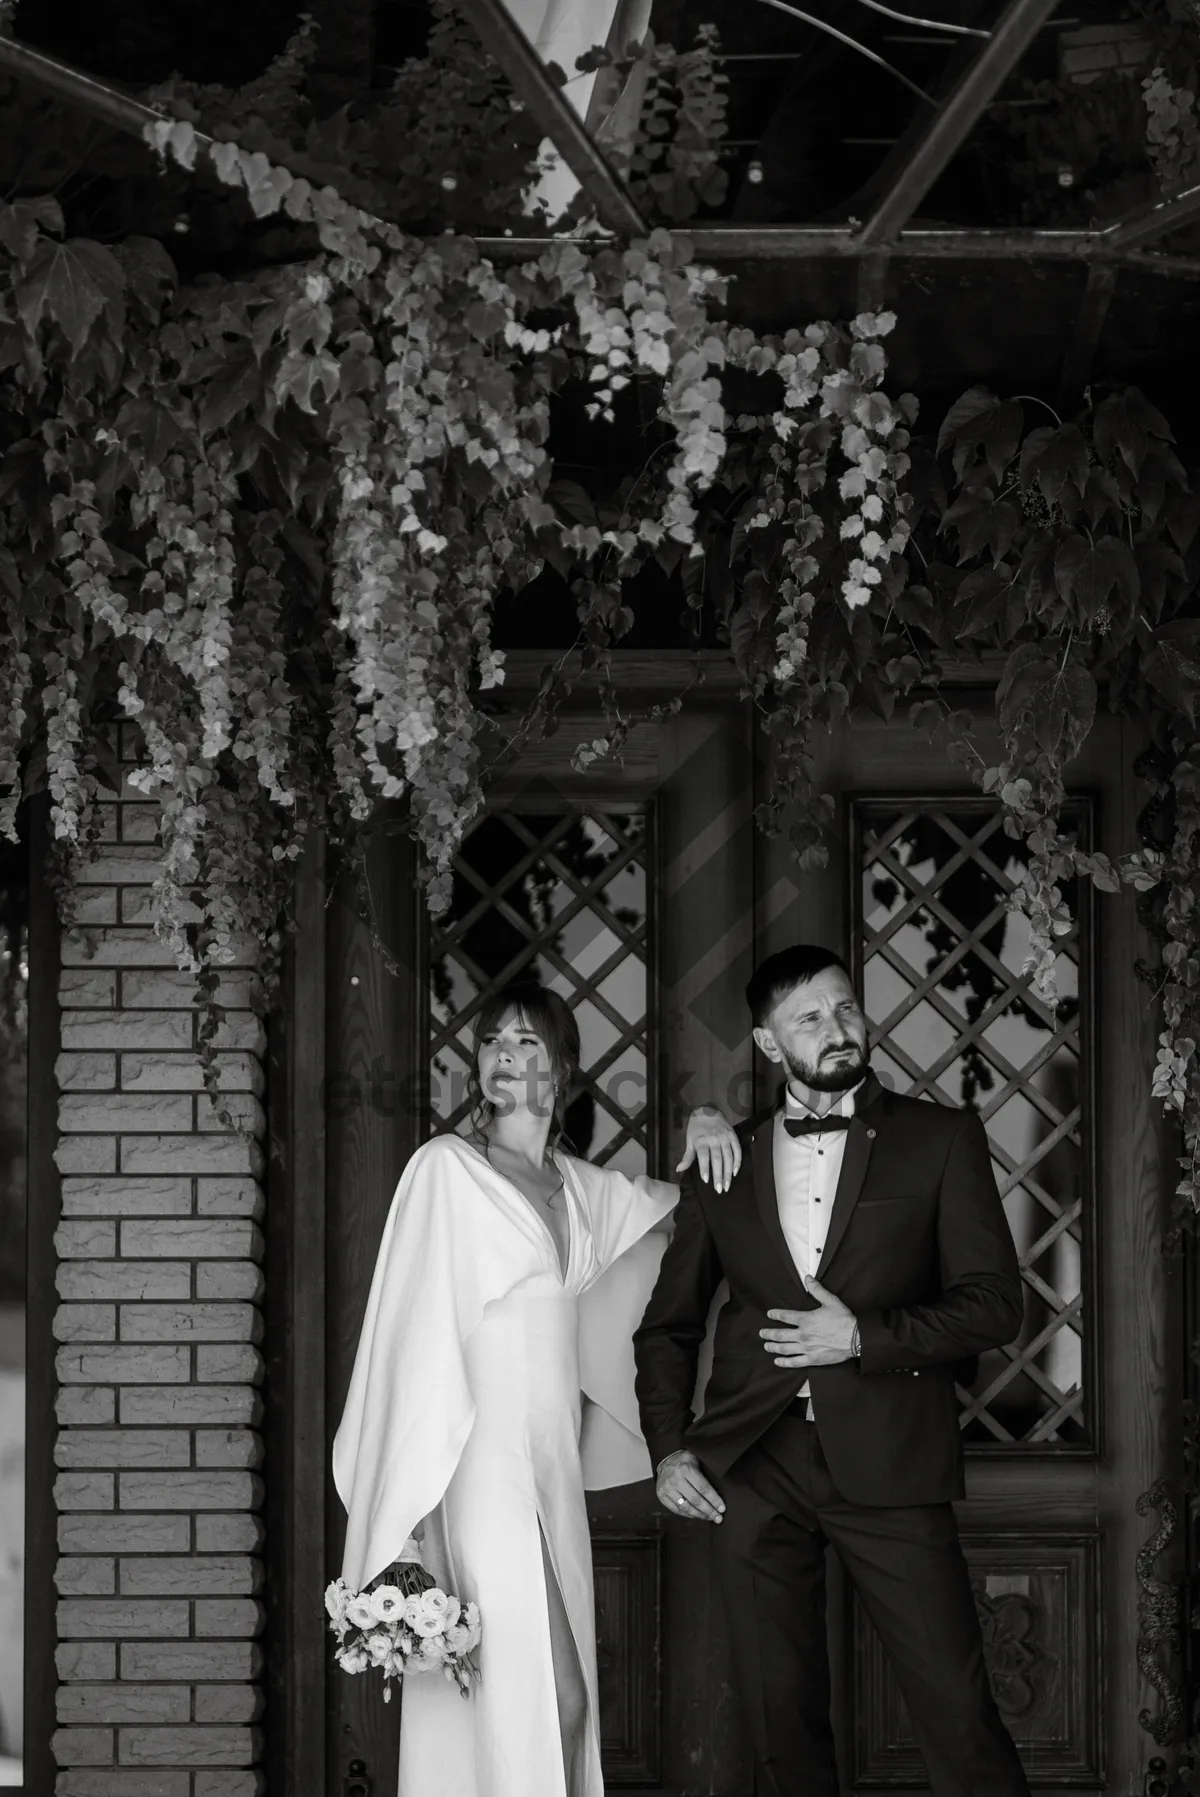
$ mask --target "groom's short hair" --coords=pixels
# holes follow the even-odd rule
[[[797,986],[804,984],[830,968],[837,968],[849,975],[845,961],[836,953],[819,945],[809,944],[796,944],[770,956],[756,968],[746,986],[745,993],[754,1028],[766,1026],[777,1003]]]

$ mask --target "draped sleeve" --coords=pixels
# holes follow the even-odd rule
[[[616,1170],[598,1167],[570,1156],[563,1156],[572,1172],[588,1218],[595,1255],[594,1279],[605,1271],[636,1242],[657,1226],[675,1207],[679,1194],[677,1185],[640,1175],[632,1178]]]
[[[346,1402],[333,1447],[334,1483],[348,1516],[342,1575],[351,1590],[360,1590],[397,1558],[417,1524],[435,1508],[447,1489],[472,1426],[474,1414],[462,1349],[486,1307],[530,1274],[530,1241],[471,1172],[468,1147],[447,1135],[427,1142],[408,1162],[395,1193],[383,1231]]]
[[[678,1186],[643,1176],[632,1178],[573,1159],[569,1162],[590,1223],[595,1255],[594,1271],[579,1300],[579,1351],[581,1388],[584,1399],[580,1451],[585,1489],[604,1489],[651,1477],[650,1456],[641,1432],[634,1387],[633,1337],[653,1290],[667,1237],[655,1228],[673,1209],[678,1199]]]

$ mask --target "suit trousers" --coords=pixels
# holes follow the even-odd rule
[[[825,1547],[832,1544],[881,1639],[905,1699],[933,1797],[1028,1797],[1029,1788],[1014,1746],[996,1707],[984,1666],[980,1627],[951,1504],[872,1508],[844,1501],[832,1482],[815,1427],[792,1408],[718,1481],[727,1510],[713,1533],[740,1693],[755,1755],[758,1797],[839,1797],[830,1713],[830,1683],[825,1620]]]

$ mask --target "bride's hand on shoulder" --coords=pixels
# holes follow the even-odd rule
[[[742,1156],[741,1143],[733,1127],[716,1106],[700,1106],[693,1110],[688,1119],[684,1154],[676,1169],[681,1174],[695,1162],[700,1177],[720,1194],[727,1191],[740,1167]]]

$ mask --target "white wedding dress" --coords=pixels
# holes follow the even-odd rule
[[[639,1434],[633,1390],[632,1335],[651,1290],[666,1237],[643,1240],[677,1200],[673,1184],[615,1174],[559,1153],[571,1241],[564,1275],[550,1230],[522,1194],[474,1146],[446,1135],[424,1145],[406,1167],[385,1227],[346,1408],[334,1447],[335,1483],[349,1514],[343,1578],[359,1590],[394,1560],[419,1524],[423,1562],[445,1588],[481,1609],[480,1679],[466,1700],[440,1676],[420,1675],[404,1681],[398,1797],[603,1797],[598,1733],[592,1573],[584,1491],[650,1476],[649,1456]],[[553,1669],[543,1543],[565,1606],[588,1696],[585,1738],[569,1791],[564,1774]]]

